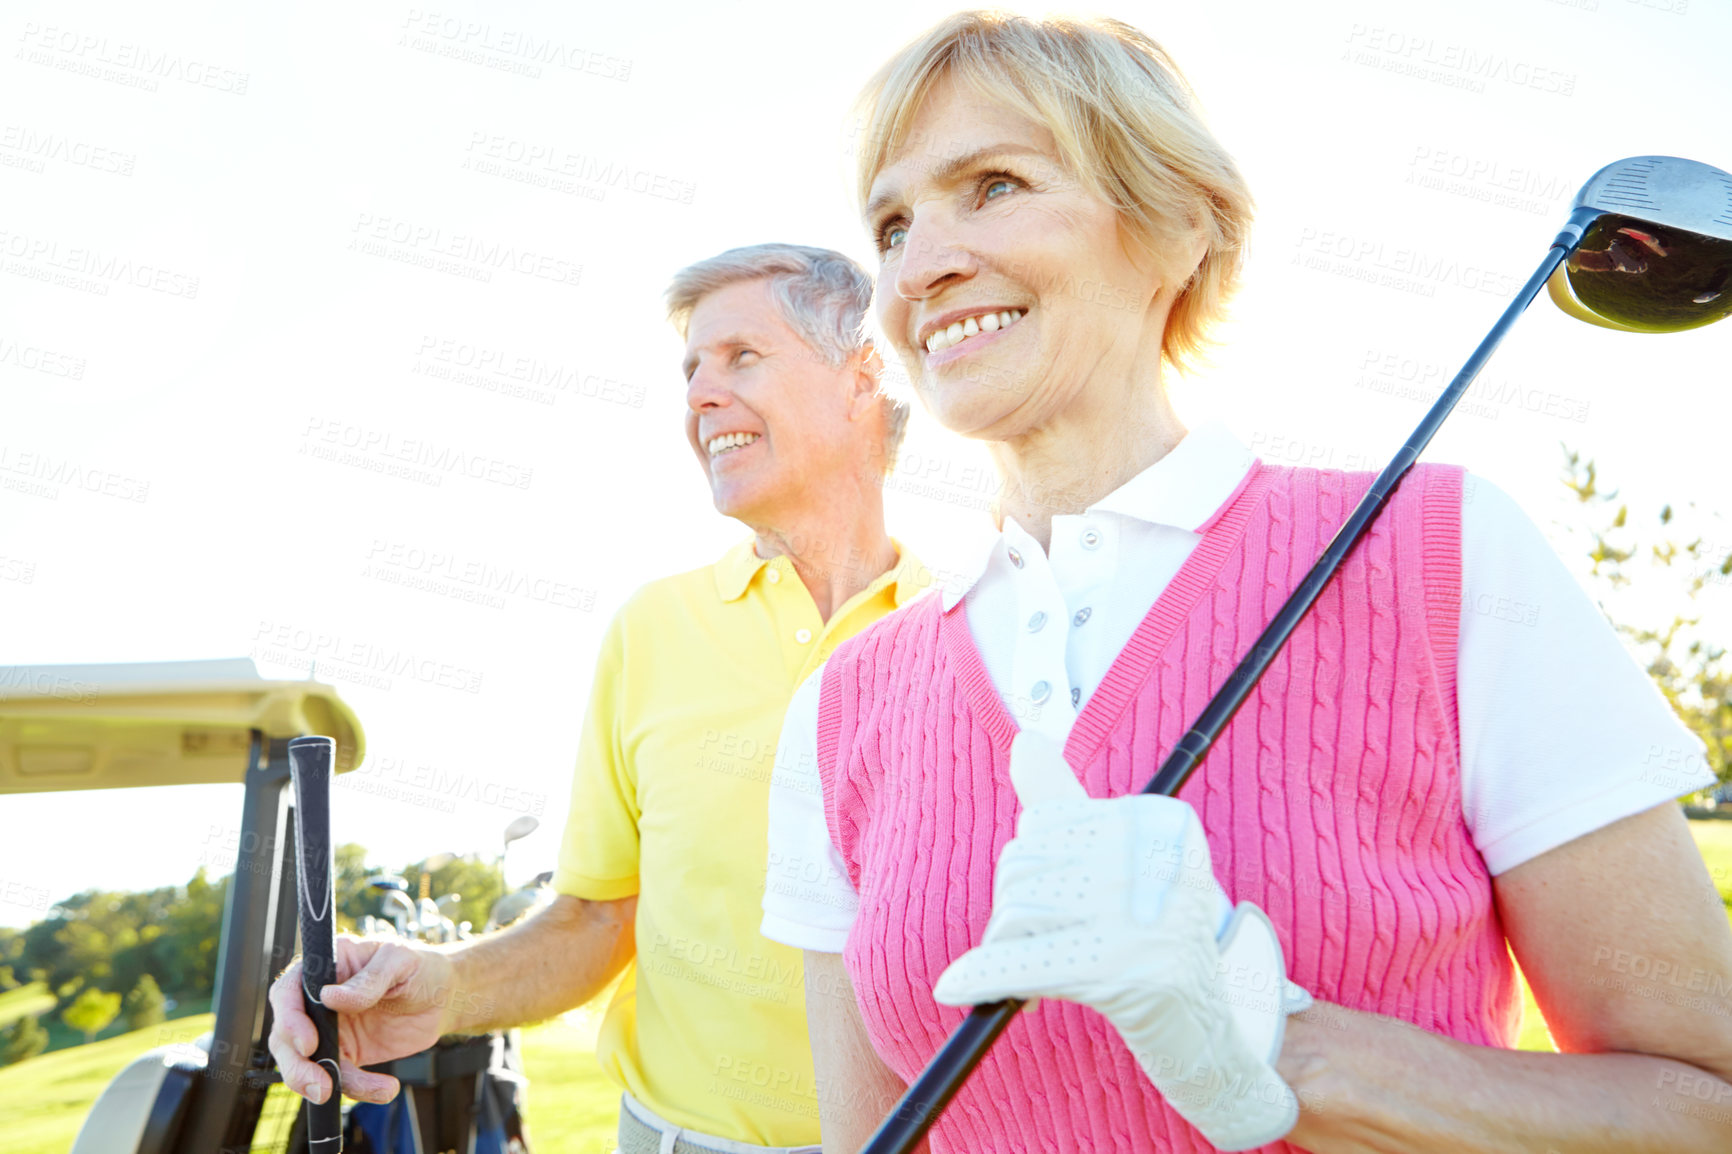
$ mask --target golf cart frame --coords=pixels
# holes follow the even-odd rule
[[[269,1086],[280,1079],[265,1043],[270,1029],[269,984],[295,955],[297,928],[294,808],[287,748],[291,738],[320,733],[337,741],[335,772],[352,771],[365,753],[360,721],[332,687],[317,682],[262,681],[249,660],[133,665],[15,667],[0,671],[0,794],[238,781],[245,787],[235,869],[224,907],[213,1002],[214,1028],[196,1044],[161,1045],[135,1060],[114,1078],[94,1104],[72,1148],[76,1154],[202,1154],[252,1151]]]

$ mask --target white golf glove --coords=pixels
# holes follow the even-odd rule
[[[1091,1006],[1109,1019],[1167,1102],[1219,1149],[1243,1151],[1280,1139],[1298,1122],[1298,1099],[1275,1071],[1287,1014],[1309,1007],[1312,996],[1286,979],[1281,946],[1265,914],[1250,902],[1232,906],[1217,883],[1201,823],[1188,803],[1146,794],[1107,800],[1090,799],[1054,743],[1025,731],[1013,743],[1009,774],[1023,807],[1015,838],[1006,845],[995,870],[993,910],[981,944],[952,962],[935,985],[934,998],[945,1005],[968,1006],[1011,998],[1055,997]]]

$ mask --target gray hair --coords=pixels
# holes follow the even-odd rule
[[[872,297],[872,280],[856,262],[833,250],[782,243],[767,243],[731,249],[693,264],[676,273],[666,293],[669,319],[684,339],[692,312],[704,297],[734,283],[764,279],[783,319],[830,367],[839,368],[869,344],[866,323]],[[909,415],[909,403],[886,392],[880,387],[886,406],[885,473],[892,471]]]

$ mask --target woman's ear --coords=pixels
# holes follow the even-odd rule
[[[1197,229],[1194,233],[1192,238],[1193,242],[1188,264],[1188,270],[1184,279],[1180,284],[1181,292],[1195,279],[1209,250],[1209,240],[1203,229]]]
[[[1193,282],[1210,248],[1208,230],[1193,218],[1189,231],[1174,236],[1174,248],[1185,252],[1184,257],[1173,262],[1172,271],[1173,294],[1175,299]]]
[[[1127,255],[1158,278],[1149,304],[1153,306],[1165,295],[1171,300],[1176,300],[1195,278],[1209,250],[1208,231],[1200,225],[1193,225],[1189,230],[1170,235],[1170,241],[1160,237],[1149,237],[1133,231],[1121,221],[1121,242]],[[1182,251],[1183,255],[1169,261],[1163,261],[1162,254],[1174,250]]]

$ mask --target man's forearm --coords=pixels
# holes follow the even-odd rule
[[[635,897],[608,902],[591,902],[563,895],[516,926],[446,950],[452,967],[452,990],[441,993],[446,1033],[475,1033],[548,1019],[585,1003],[601,991],[635,955]]]
[[[1456,1154],[1463,1149],[1512,1154],[1569,1154],[1610,1151],[1713,1154],[1732,1148],[1732,1084],[1678,1060],[1628,1053],[1554,1054],[1513,1051],[1463,1044],[1396,1020],[1322,1003],[1290,1019],[1277,1069],[1301,1099],[1301,1118],[1288,1141],[1320,1154]]]

